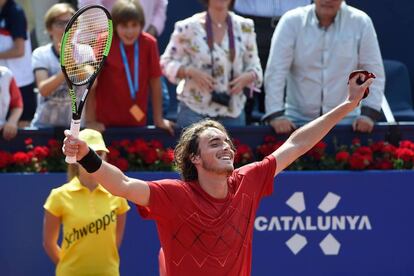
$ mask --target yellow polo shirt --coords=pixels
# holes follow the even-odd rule
[[[61,253],[60,260],[56,268],[56,276],[74,276],[89,275],[110,276],[119,275],[119,257],[116,242],[116,228],[117,216],[128,211],[130,207],[125,199],[118,197],[112,195],[100,185],[95,189],[91,191],[80,183],[78,178],[74,177],[70,182],[52,190],[44,205],[45,209],[55,216],[61,218],[63,226],[63,233],[61,245]]]

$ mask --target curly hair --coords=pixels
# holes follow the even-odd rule
[[[199,137],[202,132],[208,128],[215,128],[221,131],[228,137],[229,137],[228,133],[224,126],[220,123],[216,121],[209,119],[205,119],[191,125],[183,130],[174,151],[174,161],[177,169],[181,176],[184,181],[193,181],[198,178],[198,174],[196,168],[192,162],[191,159],[193,156],[199,154]],[[236,150],[232,142],[230,142],[230,145],[233,150]]]

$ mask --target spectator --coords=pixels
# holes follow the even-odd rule
[[[383,65],[377,38],[371,19],[365,13],[350,6],[341,0],[315,0],[314,4],[298,8],[288,12],[282,17],[274,33],[265,75],[266,103],[266,118],[277,133],[287,133],[295,129],[297,124],[305,123],[329,111],[346,98],[347,94],[346,82],[350,72],[356,69],[362,69],[374,73],[377,77],[376,83],[372,86],[370,95],[362,101],[362,107],[349,114],[341,123],[353,123],[354,131],[371,132],[373,128],[375,120],[379,117],[384,89],[385,78]],[[286,85],[286,99],[284,95]]]
[[[145,16],[145,25],[143,28],[144,31],[150,34],[155,37],[159,37],[164,29],[165,21],[167,17],[167,10],[168,0],[139,0]],[[115,4],[116,0],[78,0],[78,6],[81,7],[88,5],[96,4],[101,5],[108,9],[108,11],[111,11],[114,4]]]
[[[271,38],[275,28],[281,16],[287,11],[297,7],[306,5],[311,3],[311,0],[235,0],[235,4],[234,9],[236,13],[244,17],[252,19],[254,23],[257,36],[256,37],[258,52],[262,68],[266,68],[271,42]],[[254,97],[248,98],[247,99],[245,107],[246,119],[247,124],[254,123],[254,118],[251,116],[257,101],[258,112],[265,113],[265,103],[264,105],[265,93],[263,84],[261,87],[261,93],[254,94]]]
[[[88,125],[101,131],[108,127],[126,127],[145,126],[147,122],[148,91],[151,87],[154,124],[158,127],[173,133],[173,124],[162,117],[162,95],[160,78],[162,74],[160,69],[158,47],[155,38],[142,31],[142,27],[146,24],[142,8],[138,2],[133,0],[119,0],[113,5],[112,14],[115,32],[110,52],[103,68],[97,80],[96,91],[89,100],[92,104],[96,101],[96,113],[96,120],[91,112],[88,116]]]
[[[11,71],[6,67],[0,66],[0,130],[2,133],[2,137],[6,140],[11,140],[16,136],[18,128],[18,121],[23,111],[23,103],[21,94]]]
[[[43,244],[46,252],[56,266],[56,275],[119,275],[119,256],[118,251],[122,241],[126,220],[126,212],[130,209],[126,200],[112,195],[95,181],[84,169],[76,164],[68,164],[68,178],[69,182],[57,188],[52,190],[44,205]],[[108,152],[100,132],[88,129],[80,131],[79,136],[104,159]],[[63,225],[61,246],[58,245],[58,241],[61,223]]]
[[[143,10],[145,17],[145,25],[143,26],[143,30],[148,33],[154,36],[154,37],[158,37],[163,31],[166,19],[166,13],[168,2],[168,0],[138,0]],[[97,4],[104,6],[108,11],[112,11],[113,6],[116,0],[78,0],[78,6],[82,7],[86,5]]]
[[[146,32],[157,38],[161,35],[165,25],[168,0],[139,0],[140,4],[143,10],[145,19],[145,25],[142,29]],[[162,99],[163,115],[167,114],[169,107],[170,98],[166,81],[164,77],[161,77],[162,93]],[[79,6],[81,7],[85,5],[95,4],[99,4],[104,6],[111,12],[113,5],[117,0],[79,0]],[[152,112],[152,106],[149,101],[147,117],[148,115],[148,123],[153,123]]]
[[[203,0],[208,10],[197,14],[175,24],[175,28],[168,45],[160,60],[164,73],[172,83],[179,83],[177,90],[177,97],[179,101],[177,123],[182,128],[207,117],[214,118],[228,126],[241,126],[245,125],[244,105],[246,100],[243,89],[248,86],[260,87],[262,80],[262,71],[256,45],[254,27],[252,20],[241,17],[229,11],[233,1],[211,0]]]
[[[19,126],[22,127],[28,126],[33,117],[36,106],[36,97],[34,93],[34,79],[31,67],[31,48],[30,37],[28,31],[28,26],[25,14],[21,6],[17,4],[14,0],[0,0],[0,65],[7,67],[12,71],[18,86],[22,94],[24,105],[23,113],[20,119]]]
[[[144,31],[149,33],[155,37],[159,37],[162,33],[164,29],[167,15],[167,10],[168,0],[140,0],[140,3],[143,9],[145,17],[145,22]]]
[[[45,27],[52,42],[34,50],[32,57],[32,66],[34,71],[36,83],[39,90],[38,100],[38,104],[34,118],[31,124],[34,127],[40,128],[66,126],[70,125],[72,115],[71,112],[71,102],[64,76],[61,70],[59,59],[61,39],[66,25],[75,12],[69,4],[63,3],[52,5],[45,15],[44,20]]]

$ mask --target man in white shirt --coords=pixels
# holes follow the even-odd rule
[[[306,5],[311,3],[311,0],[235,0],[234,7],[235,12],[245,17],[253,20],[255,25],[256,38],[259,56],[262,68],[265,69],[268,58],[270,45],[271,45],[271,38],[275,28],[281,16],[286,12],[297,7]],[[252,112],[254,108],[254,102],[258,101],[258,108],[260,112],[265,113],[265,107],[264,103],[265,95],[265,90],[263,86],[261,88],[261,93],[255,95],[255,98],[249,99],[247,100],[245,108],[247,125],[253,123]]]
[[[294,130],[297,124],[302,124],[312,120],[329,111],[346,98],[347,92],[347,77],[352,70],[361,69],[374,73],[377,77],[375,84],[371,87],[369,96],[361,102],[362,107],[349,114],[341,123],[352,123],[355,131],[366,132],[372,132],[375,120],[379,118],[384,90],[385,80],[383,64],[376,34],[373,24],[369,16],[363,12],[347,5],[343,0],[315,0],[313,4],[289,11],[282,17],[274,33],[265,75],[266,103],[266,118],[277,133],[288,133]]]

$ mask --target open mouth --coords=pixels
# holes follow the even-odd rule
[[[234,156],[230,153],[227,153],[223,154],[217,157],[221,160],[230,161],[232,161],[233,157]]]

